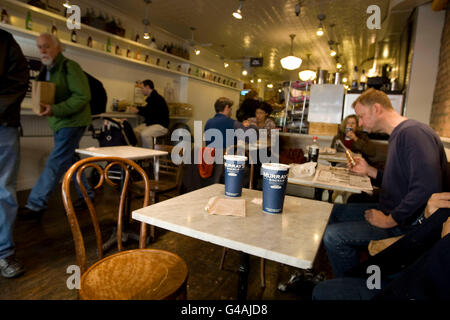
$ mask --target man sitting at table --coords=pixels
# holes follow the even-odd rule
[[[141,141],[142,148],[153,148],[153,138],[167,134],[170,120],[169,117],[169,112],[167,104],[165,100],[154,88],[154,83],[150,80],[144,80],[142,83],[142,90],[144,95],[147,96],[146,103],[147,103],[145,107],[130,107],[131,112],[137,113],[145,118],[145,123],[142,124],[134,128],[136,135]]]
[[[256,127],[250,125],[248,120],[246,120],[242,123],[238,121],[231,118],[232,112],[233,101],[225,97],[222,97],[217,99],[214,105],[216,115],[212,118],[207,121],[204,128],[205,132],[210,129],[215,129],[219,130],[222,137],[223,147],[224,152],[227,147],[235,143],[234,139],[231,141],[227,141],[226,137],[227,137],[226,131],[229,130],[243,129],[244,131],[250,128],[250,127],[256,130]],[[205,145],[209,146],[214,143],[215,139],[207,140]]]
[[[358,264],[360,259],[360,248],[366,248],[370,241],[387,238],[403,234],[420,223],[427,200],[434,193],[442,192],[447,174],[447,160],[442,143],[438,135],[428,126],[417,121],[408,119],[398,114],[393,108],[389,99],[385,93],[374,89],[369,89],[360,96],[353,104],[360,125],[370,132],[380,132],[389,134],[388,155],[384,171],[372,167],[362,158],[355,158],[356,164],[350,171],[363,175],[367,175],[375,180],[375,184],[381,183],[379,202],[362,204],[354,203],[343,205],[335,204],[323,240],[335,277],[341,277],[344,273]]]

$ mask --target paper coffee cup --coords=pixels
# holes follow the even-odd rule
[[[278,163],[267,163],[262,165],[263,185],[263,211],[267,213],[276,214],[282,213],[283,209],[285,193],[287,184],[287,180],[289,171],[289,166],[284,164]]]
[[[242,187],[245,165],[247,158],[246,156],[232,155],[224,155],[225,163],[224,161],[225,173],[225,195],[229,197],[240,197],[242,193]]]

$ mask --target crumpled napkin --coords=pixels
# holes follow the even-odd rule
[[[246,216],[246,212],[245,199],[236,199],[224,198],[217,196],[210,198],[205,208],[206,212],[210,214],[230,216],[235,216],[244,217]]]
[[[300,164],[290,164],[290,172],[291,170],[293,176],[297,177],[312,176],[315,174],[315,170],[317,163],[315,162],[306,162],[308,163]]]

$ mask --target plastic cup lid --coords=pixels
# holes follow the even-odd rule
[[[288,170],[290,168],[289,165],[284,164],[280,163],[264,163],[263,165],[262,163],[262,168],[270,170]]]
[[[238,155],[224,155],[224,159],[226,160],[233,161],[246,161],[247,159],[247,157],[246,156]]]

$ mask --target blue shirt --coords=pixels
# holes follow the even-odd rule
[[[222,135],[223,143],[223,145],[224,151],[229,145],[233,144],[234,140],[227,144],[226,137],[226,130],[229,129],[235,129],[235,124],[236,120],[230,118],[221,113],[217,113],[214,117],[210,119],[206,122],[204,130],[206,131],[209,129],[216,129],[220,131]],[[208,146],[213,143],[215,140],[213,137],[213,139],[206,141],[206,146]]]

